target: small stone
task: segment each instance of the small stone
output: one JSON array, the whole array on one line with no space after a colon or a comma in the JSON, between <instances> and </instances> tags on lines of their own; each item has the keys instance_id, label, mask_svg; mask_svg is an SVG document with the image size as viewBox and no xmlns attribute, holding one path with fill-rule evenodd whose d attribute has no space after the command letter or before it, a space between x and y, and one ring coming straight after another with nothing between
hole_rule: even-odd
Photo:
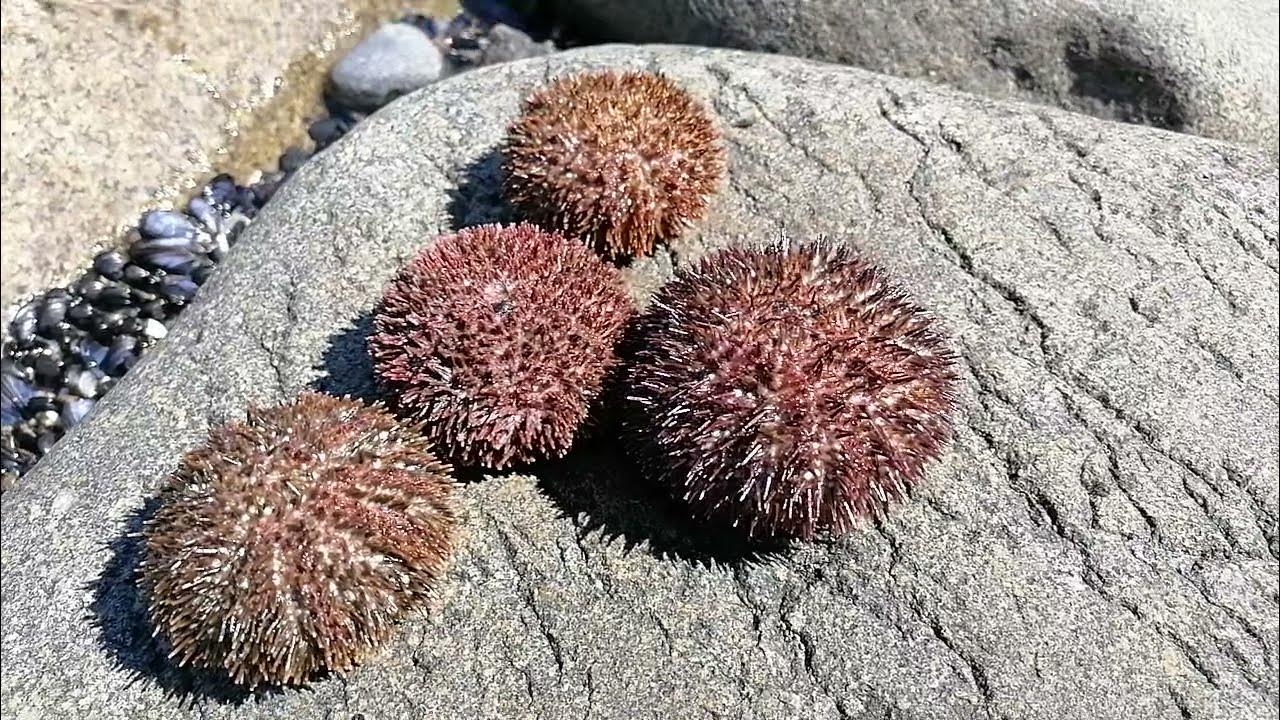
<instances>
[{"instance_id":1,"label":"small stone","mask_svg":"<svg viewBox=\"0 0 1280 720\"><path fill-rule=\"evenodd\" d=\"M308 129L308 134L316 144L318 149L323 149L342 137L350 127L340 119L335 117L330 117L314 122Z\"/></svg>"},{"instance_id":2,"label":"small stone","mask_svg":"<svg viewBox=\"0 0 1280 720\"><path fill-rule=\"evenodd\" d=\"M281 172L288 173L294 172L304 164L310 157L310 153L301 148L295 147L290 147L278 158L278 167Z\"/></svg>"},{"instance_id":3,"label":"small stone","mask_svg":"<svg viewBox=\"0 0 1280 720\"><path fill-rule=\"evenodd\" d=\"M428 35L415 27L401 23L391 23L384 26L356 46L335 65L330 76L329 91L334 100L354 109L373 111L396 98L433 82L439 78L443 69L442 55Z\"/></svg>"},{"instance_id":4,"label":"small stone","mask_svg":"<svg viewBox=\"0 0 1280 720\"><path fill-rule=\"evenodd\" d=\"M163 339L167 334L167 328L157 320L149 318L143 321L142 332L150 338L157 340Z\"/></svg>"},{"instance_id":5,"label":"small stone","mask_svg":"<svg viewBox=\"0 0 1280 720\"><path fill-rule=\"evenodd\" d=\"M527 34L520 30L505 24L497 24L490 29L482 50L480 64L489 65L545 55L555 51L555 45L549 41L537 43Z\"/></svg>"}]
</instances>

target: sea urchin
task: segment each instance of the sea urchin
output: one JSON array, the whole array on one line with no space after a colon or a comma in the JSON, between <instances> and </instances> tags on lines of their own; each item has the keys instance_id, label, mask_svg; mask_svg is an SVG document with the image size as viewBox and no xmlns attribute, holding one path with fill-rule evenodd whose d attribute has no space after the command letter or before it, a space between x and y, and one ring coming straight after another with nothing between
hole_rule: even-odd
<instances>
[{"instance_id":1,"label":"sea urchin","mask_svg":"<svg viewBox=\"0 0 1280 720\"><path fill-rule=\"evenodd\" d=\"M305 392L293 404L249 411L247 420L214 428L205 444L187 454L160 493L161 507L145 526L145 550L139 576L156 632L164 637L177 664L224 671L237 683L249 686L302 683L320 671L347 671L389 638L396 620L429 601L452 553L456 524L449 470L428 452L426 440L385 411L354 401Z\"/></svg>"},{"instance_id":2,"label":"sea urchin","mask_svg":"<svg viewBox=\"0 0 1280 720\"><path fill-rule=\"evenodd\" d=\"M701 515L729 520L757 537L810 537L849 531L859 516L877 515L921 478L925 462L939 455L950 436L954 375L952 354L928 317L876 269L847 250L822 242L800 247L777 245L765 250L731 249L712 255L662 288L639 323L637 349L624 374L628 389L628 429L637 449L674 493Z\"/></svg>"},{"instance_id":3,"label":"sea urchin","mask_svg":"<svg viewBox=\"0 0 1280 720\"><path fill-rule=\"evenodd\" d=\"M478 226L439 238L402 269L387 290L376 313L369 347L378 379L400 412L424 423L424 432L456 463L501 469L513 464L561 456L568 451L616 358L615 348L632 308L618 273L581 244L528 224Z\"/></svg>"},{"instance_id":4,"label":"sea urchin","mask_svg":"<svg viewBox=\"0 0 1280 720\"><path fill-rule=\"evenodd\" d=\"M651 253L655 242L677 236L684 227L701 216L724 174L725 156L716 127L703 107L688 93L666 78L652 73L603 71L568 76L537 91L526 101L524 112L510 127L506 152L507 196L528 220L594 244L600 251L616 258Z\"/></svg>"}]
</instances>

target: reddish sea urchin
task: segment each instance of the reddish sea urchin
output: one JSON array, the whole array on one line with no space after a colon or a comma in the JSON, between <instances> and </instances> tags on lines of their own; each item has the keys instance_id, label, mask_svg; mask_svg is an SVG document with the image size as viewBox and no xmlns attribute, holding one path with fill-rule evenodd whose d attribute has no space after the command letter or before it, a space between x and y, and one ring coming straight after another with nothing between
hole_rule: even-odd
<instances>
[{"instance_id":1,"label":"reddish sea urchin","mask_svg":"<svg viewBox=\"0 0 1280 720\"><path fill-rule=\"evenodd\" d=\"M145 551L139 575L156 632L164 637L177 664L225 671L235 683L251 686L301 683L320 671L347 671L390 637L394 621L429 601L453 550L456 521L449 470L428 452L426 440L385 411L354 401L305 392L293 404L249 411L247 420L213 429L206 444L186 455L161 492L161 506L145 528Z\"/></svg>"},{"instance_id":2,"label":"reddish sea urchin","mask_svg":"<svg viewBox=\"0 0 1280 720\"><path fill-rule=\"evenodd\" d=\"M880 272L845 249L820 243L794 248L779 245L766 250L730 249L708 257L661 289L640 324L638 348L625 374L630 394L628 428L642 454L674 492L701 514L743 524L751 535L811 538L817 533L845 533L860 516L875 515L921 478L925 462L939 455L950 436L954 378L953 356L928 316L888 282Z\"/></svg>"},{"instance_id":3,"label":"reddish sea urchin","mask_svg":"<svg viewBox=\"0 0 1280 720\"><path fill-rule=\"evenodd\" d=\"M529 220L591 243L614 258L649 254L657 241L673 238L691 222L702 216L725 171L725 155L717 128L703 107L688 93L666 78L652 73L603 71L569 76L538 90L526 102L524 112L510 127L506 152L507 196Z\"/></svg>"},{"instance_id":4,"label":"reddish sea urchin","mask_svg":"<svg viewBox=\"0 0 1280 720\"><path fill-rule=\"evenodd\" d=\"M566 454L616 358L615 345L633 309L616 270L606 265L584 245L527 224L504 227L496 225L474 227L438 239L401 270L384 295L369 344L376 375L401 412L425 423L424 431L454 462L498 468Z\"/></svg>"}]
</instances>

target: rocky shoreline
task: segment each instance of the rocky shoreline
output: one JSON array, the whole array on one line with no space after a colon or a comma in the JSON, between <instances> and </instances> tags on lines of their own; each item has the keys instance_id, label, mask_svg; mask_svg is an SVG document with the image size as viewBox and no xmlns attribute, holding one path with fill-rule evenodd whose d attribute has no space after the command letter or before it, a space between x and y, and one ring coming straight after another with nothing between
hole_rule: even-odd
<instances>
[{"instance_id":1,"label":"rocky shoreline","mask_svg":"<svg viewBox=\"0 0 1280 720\"><path fill-rule=\"evenodd\" d=\"M1199 138L976 97L925 84L795 59L710 49L612 46L485 68L394 102L305 166L269 203L166 338L104 399L95 414L3 498L4 713L122 717L326 717L682 717L698 707L726 717L856 717L1267 718L1276 704L1277 514L1277 169L1265 154ZM173 668L156 654L133 587L131 529L161 477L215 425L308 388L374 398L365 341L372 307L395 268L438 231L511 216L501 199L495 152L523 97L550 77L591 66L663 71L706 102L721 120L729 152L729 180L704 220L666 250L624 270L633 298L643 301L678 268L728 244L768 242L781 228L796 237L838 237L891 271L955 337L963 374L955 443L907 505L842 541L752 551L682 520L607 443L587 441L564 461L526 473L480 476L461 489L466 537L433 616L406 624L386 652L347 677L323 679L306 690L251 696Z\"/></svg>"},{"instance_id":2,"label":"rocky shoreline","mask_svg":"<svg viewBox=\"0 0 1280 720\"><path fill-rule=\"evenodd\" d=\"M257 181L239 186L230 176L219 175L192 196L181 211L149 210L125 237L122 249L99 252L89 269L69 286L47 290L20 304L6 328L0 356L2 419L0 426L0 491L10 489L64 434L80 422L150 346L167 334L167 328L210 276L238 236L286 180L312 156L338 140L371 113L402 95L453 74L480 66L548 53L555 49L551 41L536 42L522 30L465 11L442 23L421 15L408 15L398 22L385 25L340 58L332 70L325 98L327 115L311 123L307 132L314 144L312 151L294 146L283 151L275 170L260 173Z\"/></svg>"},{"instance_id":3,"label":"rocky shoreline","mask_svg":"<svg viewBox=\"0 0 1280 720\"><path fill-rule=\"evenodd\" d=\"M1274 151L1274 109L1258 91L1277 76L1255 39L1274 32L1247 18L1280 11L1273 1L1212 16L1199 0L1166 8L1135 0L1055 1L1034 18L999 0L947 7L904 1L874 17L875 3L742 1L735 16L715 2L559 0L554 5L607 36L746 46L749 50L657 45L586 46L524 26L519 15L404 16L349 50L328 75L325 113L306 128L314 147L286 147L273 168L247 178L214 177L179 207L145 212L120 246L98 254L80 278L18 307L2 350L4 494L0 495L1 713L6 717L176 718L773 718L1273 720L1280 693L1280 174ZM630 300L643 312L679 272L720 250L819 239L880 267L934 317L958 372L953 440L901 503L833 540L755 543L693 519L618 442L633 413L608 400L565 457L500 472L459 469L457 550L427 614L397 624L390 643L346 674L319 676L305 686L253 690L176 664L157 634L139 583L143 529L180 457L250 409L318 393L381 402L368 347L377 306L397 270L441 233L527 217L504 189L504 148L530 94L553 79L601 68L661 73L709 109L726 154L726 175L697 222L644 257L617 264ZM838 53L841 35L850 47L881 49L873 58ZM878 66L890 74L782 54ZM1246 59L1233 68L1218 62L1232 46Z\"/></svg>"}]
</instances>

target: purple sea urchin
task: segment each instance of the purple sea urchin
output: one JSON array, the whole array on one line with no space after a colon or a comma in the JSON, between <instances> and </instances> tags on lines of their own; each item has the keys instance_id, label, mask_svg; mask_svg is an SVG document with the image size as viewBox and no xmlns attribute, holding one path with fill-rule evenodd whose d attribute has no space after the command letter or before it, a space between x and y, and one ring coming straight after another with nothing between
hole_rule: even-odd
<instances>
[{"instance_id":1,"label":"purple sea urchin","mask_svg":"<svg viewBox=\"0 0 1280 720\"><path fill-rule=\"evenodd\" d=\"M528 219L572 237L585 239L613 258L652 253L655 242L675 237L686 225L702 216L725 171L725 155L718 130L703 107L691 95L666 78L652 73L605 71L575 75L557 80L531 95L520 118L511 125L506 153L506 188L509 199Z\"/></svg>"},{"instance_id":2,"label":"purple sea urchin","mask_svg":"<svg viewBox=\"0 0 1280 720\"><path fill-rule=\"evenodd\" d=\"M425 439L380 408L306 392L294 402L274 408L250 410L247 420L215 428L204 445L186 455L161 492L161 506L145 528L145 552L139 575L155 629L165 639L177 664L225 671L237 684L300 684L320 671L347 671L391 636L394 621L428 602L453 550L456 522L449 468L432 457Z\"/></svg>"},{"instance_id":3,"label":"purple sea urchin","mask_svg":"<svg viewBox=\"0 0 1280 720\"><path fill-rule=\"evenodd\" d=\"M872 266L845 249L822 243L794 248L776 246L766 250L730 249L711 256L661 289L640 324L638 348L627 367L629 431L641 453L670 488L700 514L743 524L751 535L811 538L818 533L845 533L859 516L876 515L921 478L925 462L939 455L950 436L954 378L953 356L928 316Z\"/></svg>"},{"instance_id":4,"label":"purple sea urchin","mask_svg":"<svg viewBox=\"0 0 1280 720\"><path fill-rule=\"evenodd\" d=\"M456 463L497 468L566 454L616 358L614 347L632 310L619 275L581 244L526 224L504 227L496 225L474 227L440 238L404 267L387 290L377 311L369 347L378 379L401 412L425 423L424 431Z\"/></svg>"}]
</instances>

